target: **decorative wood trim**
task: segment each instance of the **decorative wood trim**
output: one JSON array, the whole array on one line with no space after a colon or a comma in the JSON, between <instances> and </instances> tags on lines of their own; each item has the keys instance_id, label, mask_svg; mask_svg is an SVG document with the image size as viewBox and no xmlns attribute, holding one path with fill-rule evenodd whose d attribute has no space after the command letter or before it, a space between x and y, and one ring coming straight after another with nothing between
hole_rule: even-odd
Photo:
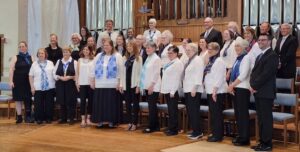
<instances>
[{"instance_id":1,"label":"decorative wood trim","mask_svg":"<svg viewBox=\"0 0 300 152\"><path fill-rule=\"evenodd\" d=\"M79 17L80 27L85 26L86 26L86 0L78 0Z\"/></svg>"}]
</instances>

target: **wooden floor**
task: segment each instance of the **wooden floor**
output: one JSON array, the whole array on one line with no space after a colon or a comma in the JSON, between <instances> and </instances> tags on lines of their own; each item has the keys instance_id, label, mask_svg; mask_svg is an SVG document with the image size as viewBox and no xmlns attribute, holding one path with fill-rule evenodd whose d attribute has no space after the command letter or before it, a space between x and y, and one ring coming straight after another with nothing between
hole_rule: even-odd
<instances>
[{"instance_id":1,"label":"wooden floor","mask_svg":"<svg viewBox=\"0 0 300 152\"><path fill-rule=\"evenodd\" d=\"M91 152L89 151L100 152L157 152L161 151L170 152L192 152L196 151L207 152L216 152L221 149L222 152L245 151L251 151L248 146L240 148L232 146L230 142L231 138L227 138L221 143L216 143L212 144L205 141L205 138L200 141L194 142L190 140L183 134L173 137L166 137L160 132L149 135L142 134L140 130L133 132L124 131L125 125L115 129L97 129L93 127L85 128L80 128L78 123L72 126L66 125L59 125L55 123L48 125L22 124L16 125L13 120L0 119L0 152L67 152L71 151L73 152L82 151ZM282 143L274 142L274 152L297 152L299 147L295 144L289 144L288 147L284 148Z\"/></svg>"}]
</instances>

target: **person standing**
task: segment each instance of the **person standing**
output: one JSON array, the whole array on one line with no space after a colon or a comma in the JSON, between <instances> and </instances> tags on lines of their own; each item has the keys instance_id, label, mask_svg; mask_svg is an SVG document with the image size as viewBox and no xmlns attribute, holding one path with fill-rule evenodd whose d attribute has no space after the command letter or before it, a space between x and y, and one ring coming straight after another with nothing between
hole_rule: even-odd
<instances>
[{"instance_id":1,"label":"person standing","mask_svg":"<svg viewBox=\"0 0 300 152\"><path fill-rule=\"evenodd\" d=\"M204 22L205 32L201 33L200 37L204 37L208 45L211 42L216 42L220 45L218 46L222 46L222 41L223 43L222 36L222 35L220 31L216 30L213 26L214 26L213 19L209 17L205 18Z\"/></svg>"},{"instance_id":2,"label":"person standing","mask_svg":"<svg viewBox=\"0 0 300 152\"><path fill-rule=\"evenodd\" d=\"M29 72L29 78L31 89L32 94L34 97L34 103L35 119L37 124L42 124L44 120L47 123L51 123L53 119L54 101L54 95L55 81L53 75L54 65L52 61L47 60L47 55L48 57L47 51L43 48L42 48L38 50L37 54L38 60L33 62Z\"/></svg>"},{"instance_id":3,"label":"person standing","mask_svg":"<svg viewBox=\"0 0 300 152\"><path fill-rule=\"evenodd\" d=\"M110 19L107 19L105 22L105 31L104 31L100 33L99 32L99 36L97 42L97 50L100 47L102 47L104 43L103 42L102 40L103 38L104 35L106 37L107 35L110 39L111 41L112 39L114 46L116 43L116 39L119 34L119 32L115 31L114 30L114 21Z\"/></svg>"},{"instance_id":4,"label":"person standing","mask_svg":"<svg viewBox=\"0 0 300 152\"><path fill-rule=\"evenodd\" d=\"M59 47L58 42L58 38L56 34L50 34L50 42L49 46L45 48L47 52L48 56L48 58L46 58L54 63L52 64L56 64L57 61L63 57L62 50L62 49L63 48Z\"/></svg>"},{"instance_id":5,"label":"person standing","mask_svg":"<svg viewBox=\"0 0 300 152\"><path fill-rule=\"evenodd\" d=\"M33 62L33 58L32 57L28 52L28 47L26 42L25 41L21 41L20 43L19 41L19 51L18 55L14 56L11 61L10 65L9 80L10 86L12 89L13 100L15 101L16 105L17 120L16 121L17 124L23 122L22 113L22 101L24 102L25 108L25 122L28 123L33 123L34 121L31 117L32 106L32 102L31 97L32 96L30 86L28 73Z\"/></svg>"},{"instance_id":6,"label":"person standing","mask_svg":"<svg viewBox=\"0 0 300 152\"><path fill-rule=\"evenodd\" d=\"M258 41L259 48L261 49L261 53L256 59L255 64L252 70L250 77L250 92L254 94L256 109L258 121L259 133L259 144L255 146L251 147L256 151L272 151L272 138L273 122L272 109L274 100L276 97L276 76L277 70L279 63L278 57L271 47L272 36L265 34L260 34Z\"/></svg>"},{"instance_id":7,"label":"person standing","mask_svg":"<svg viewBox=\"0 0 300 152\"><path fill-rule=\"evenodd\" d=\"M146 42L150 42L151 41L156 43L157 45L158 41L158 37L160 37L161 33L157 28L156 30L156 26L157 22L155 18L150 18L148 24L149 22L149 29L145 31L144 32L143 34L146 39Z\"/></svg>"}]
</instances>

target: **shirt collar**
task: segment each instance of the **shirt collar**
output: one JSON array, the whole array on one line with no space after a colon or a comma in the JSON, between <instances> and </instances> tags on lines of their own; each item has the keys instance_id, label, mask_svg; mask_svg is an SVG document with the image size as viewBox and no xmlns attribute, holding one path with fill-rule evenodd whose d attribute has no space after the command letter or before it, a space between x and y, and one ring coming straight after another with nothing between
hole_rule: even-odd
<instances>
[{"instance_id":1,"label":"shirt collar","mask_svg":"<svg viewBox=\"0 0 300 152\"><path fill-rule=\"evenodd\" d=\"M269 47L267 48L262 51L262 55L263 54L272 47Z\"/></svg>"}]
</instances>

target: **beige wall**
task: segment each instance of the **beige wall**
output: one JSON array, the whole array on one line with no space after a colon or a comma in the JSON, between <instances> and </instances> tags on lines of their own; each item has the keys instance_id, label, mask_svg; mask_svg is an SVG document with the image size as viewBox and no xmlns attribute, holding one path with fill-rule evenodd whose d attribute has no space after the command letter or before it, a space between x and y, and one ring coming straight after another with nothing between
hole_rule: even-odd
<instances>
[{"instance_id":1,"label":"beige wall","mask_svg":"<svg viewBox=\"0 0 300 152\"><path fill-rule=\"evenodd\" d=\"M1 0L0 5L0 34L3 34L7 41L4 45L4 56L3 60L4 66L4 70L3 76L4 80L6 80L8 76L9 62L10 58L18 53L18 42L21 40L27 40L27 0Z\"/></svg>"}]
</instances>

